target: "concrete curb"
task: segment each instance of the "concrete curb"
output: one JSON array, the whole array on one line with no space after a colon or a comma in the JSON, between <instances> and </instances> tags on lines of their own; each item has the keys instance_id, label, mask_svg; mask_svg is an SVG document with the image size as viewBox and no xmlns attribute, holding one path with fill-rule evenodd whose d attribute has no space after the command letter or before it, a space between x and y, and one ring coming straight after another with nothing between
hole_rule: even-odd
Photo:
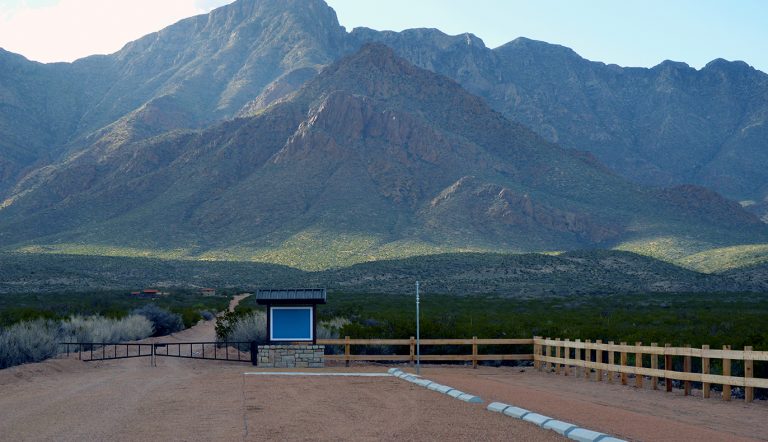
<instances>
[{"instance_id":1,"label":"concrete curb","mask_svg":"<svg viewBox=\"0 0 768 442\"><path fill-rule=\"evenodd\" d=\"M578 427L577 425L557 420L553 418L500 402L492 402L487 406L487 410L500 413L509 416L529 422L548 430L554 431L572 440L580 442L627 442L623 440L603 433Z\"/></svg>"},{"instance_id":2,"label":"concrete curb","mask_svg":"<svg viewBox=\"0 0 768 442\"><path fill-rule=\"evenodd\" d=\"M469 403L483 403L482 398L461 391L448 386L442 385L426 379L421 378L417 375L408 374L397 368L390 368L387 373L393 376L423 387L436 392L444 394Z\"/></svg>"}]
</instances>

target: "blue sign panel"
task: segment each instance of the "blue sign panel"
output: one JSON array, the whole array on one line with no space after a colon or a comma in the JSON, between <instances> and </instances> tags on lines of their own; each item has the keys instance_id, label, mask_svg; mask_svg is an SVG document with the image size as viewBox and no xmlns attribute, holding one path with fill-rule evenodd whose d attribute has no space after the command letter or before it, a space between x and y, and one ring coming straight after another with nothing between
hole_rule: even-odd
<instances>
[{"instance_id":1,"label":"blue sign panel","mask_svg":"<svg viewBox=\"0 0 768 442\"><path fill-rule=\"evenodd\" d=\"M271 316L270 320L271 330L271 340L280 341L308 341L313 339L312 333L313 327L312 321L313 321L312 307L272 307L270 310Z\"/></svg>"}]
</instances>

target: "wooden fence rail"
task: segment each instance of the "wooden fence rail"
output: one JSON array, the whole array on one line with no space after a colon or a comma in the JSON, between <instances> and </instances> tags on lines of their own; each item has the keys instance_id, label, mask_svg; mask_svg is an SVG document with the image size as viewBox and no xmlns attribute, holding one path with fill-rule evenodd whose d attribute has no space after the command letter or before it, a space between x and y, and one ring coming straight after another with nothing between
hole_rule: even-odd
<instances>
[{"instance_id":1,"label":"wooden fence rail","mask_svg":"<svg viewBox=\"0 0 768 442\"><path fill-rule=\"evenodd\" d=\"M557 373L563 372L567 376L573 367L575 376L581 371L586 379L592 379L591 369L596 371L596 380L601 381L606 372L610 383L617 373L622 384L627 385L627 375L631 374L635 375L635 387L642 388L644 375L650 377L654 389L658 389L658 378L664 378L667 392L672 390L672 380L683 381L685 395L689 395L691 391L691 382L702 382L702 393L705 398L710 396L711 384L719 384L723 386L723 400L730 400L732 386L744 387L745 402L751 402L754 397L754 388L768 388L768 379L753 377L754 361L768 361L768 351L753 351L752 347L746 347L742 350L731 350L729 346L724 346L722 350L712 349L705 345L701 348L660 346L655 343L645 347L640 341L631 346L623 342L619 344L575 340L575 341L535 337L533 341L534 353L534 367L538 369L553 369ZM731 376L732 361L743 361L744 376ZM710 369L712 359L722 359L722 374L711 374ZM692 358L701 358L701 372L692 372ZM683 371L673 370L674 357L683 358ZM628 365L629 354L634 354L635 366ZM659 356L663 356L663 369L659 368ZM616 363L616 353L619 353L619 363Z\"/></svg>"},{"instance_id":2,"label":"wooden fence rail","mask_svg":"<svg viewBox=\"0 0 768 442\"><path fill-rule=\"evenodd\" d=\"M316 343L324 345L339 345L344 346L344 355L325 355L326 360L337 361L344 361L348 366L350 361L404 361L415 362L416 354L416 341L414 337L407 339L351 339L347 336L343 339L318 339ZM477 367L478 361L497 360L503 361L518 360L534 360L534 354L523 354L512 353L504 354L479 354L478 345L533 345L534 339L479 339L474 337L470 339L420 339L421 346L471 346L471 354L453 354L447 355L423 354L419 357L423 361L472 361L473 367ZM352 345L370 346L374 345L395 346L409 346L409 354L388 354L384 355L378 354L351 354Z\"/></svg>"}]
</instances>

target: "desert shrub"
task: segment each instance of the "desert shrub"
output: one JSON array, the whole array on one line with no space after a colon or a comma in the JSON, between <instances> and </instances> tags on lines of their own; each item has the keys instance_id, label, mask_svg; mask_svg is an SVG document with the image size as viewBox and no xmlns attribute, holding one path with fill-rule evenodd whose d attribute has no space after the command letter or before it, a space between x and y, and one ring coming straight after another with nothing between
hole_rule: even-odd
<instances>
[{"instance_id":1,"label":"desert shrub","mask_svg":"<svg viewBox=\"0 0 768 442\"><path fill-rule=\"evenodd\" d=\"M266 313L258 311L238 317L232 326L229 334L223 338L229 341L240 342L249 342L254 341L258 343L262 343L266 341Z\"/></svg>"},{"instance_id":2,"label":"desert shrub","mask_svg":"<svg viewBox=\"0 0 768 442\"><path fill-rule=\"evenodd\" d=\"M152 322L143 315L133 315L118 319L113 319L96 316L83 317L79 316L74 316L61 323L60 342L86 342L97 343L101 342L110 343L142 339L152 335L154 330Z\"/></svg>"},{"instance_id":3,"label":"desert shrub","mask_svg":"<svg viewBox=\"0 0 768 442\"><path fill-rule=\"evenodd\" d=\"M59 325L58 321L40 319L32 321L20 322L0 332L0 369L25 363L41 361L55 355L58 347Z\"/></svg>"},{"instance_id":4,"label":"desert shrub","mask_svg":"<svg viewBox=\"0 0 768 442\"><path fill-rule=\"evenodd\" d=\"M144 316L153 324L154 328L153 336L164 336L184 329L184 323L180 315L161 308L154 304L148 304L133 310L131 314Z\"/></svg>"},{"instance_id":5,"label":"desert shrub","mask_svg":"<svg viewBox=\"0 0 768 442\"><path fill-rule=\"evenodd\" d=\"M319 321L317 325L317 339L338 339L340 336L340 329L351 322L345 318L336 317L325 321ZM342 354L344 351L344 346L340 345L326 345L326 354Z\"/></svg>"},{"instance_id":6,"label":"desert shrub","mask_svg":"<svg viewBox=\"0 0 768 442\"><path fill-rule=\"evenodd\" d=\"M199 322L202 318L202 317L198 309L191 307L185 307L187 308L178 309L173 312L176 313L180 316L183 324L183 328L189 328L193 326Z\"/></svg>"},{"instance_id":7,"label":"desert shrub","mask_svg":"<svg viewBox=\"0 0 768 442\"><path fill-rule=\"evenodd\" d=\"M117 342L141 339L150 336L154 330L152 324L145 316L133 315L118 319L112 319L99 316L84 317L80 316L74 316L62 321L46 320L42 319L20 322L0 331L0 369L25 363L38 362L54 356L61 348L58 343L65 342Z\"/></svg>"}]
</instances>

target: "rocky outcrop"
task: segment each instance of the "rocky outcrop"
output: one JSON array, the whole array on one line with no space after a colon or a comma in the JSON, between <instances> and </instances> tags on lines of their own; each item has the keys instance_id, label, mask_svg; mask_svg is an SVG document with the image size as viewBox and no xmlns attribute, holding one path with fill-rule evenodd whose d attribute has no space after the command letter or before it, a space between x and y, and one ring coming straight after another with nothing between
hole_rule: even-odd
<instances>
[{"instance_id":1,"label":"rocky outcrop","mask_svg":"<svg viewBox=\"0 0 768 442\"><path fill-rule=\"evenodd\" d=\"M682 185L658 191L658 195L661 199L671 203L680 208L686 215L704 218L717 222L738 225L756 225L762 222L756 215L744 209L739 203L725 199L714 191L696 185Z\"/></svg>"},{"instance_id":2,"label":"rocky outcrop","mask_svg":"<svg viewBox=\"0 0 768 442\"><path fill-rule=\"evenodd\" d=\"M430 202L429 209L436 212L442 211L444 205L448 211L462 210L464 215L478 225L487 224L498 224L516 228L572 234L587 244L598 244L619 237L624 230L618 225L599 221L587 213L553 207L535 199L527 193L520 193L500 185L479 182L474 176L465 176L444 190Z\"/></svg>"}]
</instances>

